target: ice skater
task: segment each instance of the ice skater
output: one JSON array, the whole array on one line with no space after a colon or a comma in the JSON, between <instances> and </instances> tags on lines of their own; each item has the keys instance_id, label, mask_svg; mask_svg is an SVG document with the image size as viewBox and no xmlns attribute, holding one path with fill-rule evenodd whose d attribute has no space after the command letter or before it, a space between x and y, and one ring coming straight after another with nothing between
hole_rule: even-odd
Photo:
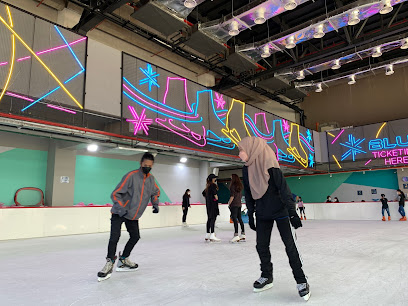
<instances>
[{"instance_id":1,"label":"ice skater","mask_svg":"<svg viewBox=\"0 0 408 306\"><path fill-rule=\"evenodd\" d=\"M384 212L387 211L388 217L388 221L391 221L390 213L389 209L388 200L385 196L385 194L381 194L381 200L380 198L382 205L382 221L386 221L385 215Z\"/></svg>"},{"instance_id":2,"label":"ice skater","mask_svg":"<svg viewBox=\"0 0 408 306\"><path fill-rule=\"evenodd\" d=\"M339 200L336 196L334 199L334 203L339 203Z\"/></svg>"},{"instance_id":3,"label":"ice skater","mask_svg":"<svg viewBox=\"0 0 408 306\"><path fill-rule=\"evenodd\" d=\"M207 218L208 216L206 227L206 232L205 241L216 242L221 242L221 239L217 238L214 231L216 219L219 214L218 197L217 193L218 191L218 187L216 183L217 179L217 175L211 174L207 177L206 184L206 188L202 193L206 200L206 204Z\"/></svg>"},{"instance_id":4,"label":"ice skater","mask_svg":"<svg viewBox=\"0 0 408 306\"><path fill-rule=\"evenodd\" d=\"M234 224L234 236L232 240L230 240L231 243L240 242L244 242L246 238L245 233L244 224L242 220L241 213L242 204L241 202L243 186L240 179L237 174L232 174L231 179L230 194L230 198L228 202L229 207L231 212L231 218ZM241 234L239 237L238 230L238 223L240 224L241 230Z\"/></svg>"},{"instance_id":5,"label":"ice skater","mask_svg":"<svg viewBox=\"0 0 408 306\"><path fill-rule=\"evenodd\" d=\"M327 195L326 203L332 203L332 200L330 194L328 197Z\"/></svg>"},{"instance_id":6,"label":"ice skater","mask_svg":"<svg viewBox=\"0 0 408 306\"><path fill-rule=\"evenodd\" d=\"M261 263L261 277L254 282L253 286L256 293L273 287L273 266L271 262L270 243L272 229L275 222L276 222L281 238L285 246L290 265L297 284L297 289L300 296L307 300L310 298L310 288L302 268L302 262L295 242L296 238L295 232L291 225L296 229L302 226L301 220L297 214L294 200L276 158L274 151L269 147L264 139L256 137L246 137L239 142L238 146L240 151L239 156L245 163L243 170L243 178L246 203L248 210L249 224L250 228L256 231L257 241L256 247ZM254 212L256 212L256 225L254 218Z\"/></svg>"},{"instance_id":7,"label":"ice skater","mask_svg":"<svg viewBox=\"0 0 408 306\"><path fill-rule=\"evenodd\" d=\"M298 204L297 202L299 211L300 213L301 219L302 221L304 217L304 220L307 220L305 213L305 209L303 201L301 197L298 198ZM302 215L303 213L303 217Z\"/></svg>"},{"instance_id":8,"label":"ice skater","mask_svg":"<svg viewBox=\"0 0 408 306\"><path fill-rule=\"evenodd\" d=\"M135 271L139 266L129 259L132 250L140 238L139 227L139 219L143 214L150 200L153 206L153 213L159 213L159 208L158 206L159 202L160 190L155 182L155 178L150 173L154 163L154 156L149 153L145 153L141 159L141 167L126 174L112 193L111 198L113 202L111 221L111 228L106 263L102 270L98 273L98 282L110 278L112 273L114 264L117 258L116 253L117 246L121 233L122 224L125 223L126 228L129 233L130 237L124 249L122 255L119 251L119 258L116 271Z\"/></svg>"},{"instance_id":9,"label":"ice skater","mask_svg":"<svg viewBox=\"0 0 408 306\"><path fill-rule=\"evenodd\" d=\"M190 197L191 197L190 193L190 189L187 189L185 192L184 196L183 194L182 207L183 212L182 223L184 227L186 227L188 226L186 222L187 215L188 213L188 209L191 207L190 202Z\"/></svg>"},{"instance_id":10,"label":"ice skater","mask_svg":"<svg viewBox=\"0 0 408 306\"><path fill-rule=\"evenodd\" d=\"M407 220L404 208L405 204L405 195L399 188L397 191L399 203L399 210L398 210L402 217L399 221L407 221Z\"/></svg>"}]
</instances>

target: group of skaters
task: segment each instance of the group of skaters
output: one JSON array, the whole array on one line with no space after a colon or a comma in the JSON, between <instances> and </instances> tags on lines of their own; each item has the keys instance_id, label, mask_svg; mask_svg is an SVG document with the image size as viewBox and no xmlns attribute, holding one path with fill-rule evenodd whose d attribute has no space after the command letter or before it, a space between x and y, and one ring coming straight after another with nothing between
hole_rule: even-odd
<instances>
[{"instance_id":1,"label":"group of skaters","mask_svg":"<svg viewBox=\"0 0 408 306\"><path fill-rule=\"evenodd\" d=\"M253 284L253 292L260 292L273 287L273 266L271 261L270 242L272 229L275 223L282 239L297 286L297 290L300 296L306 300L310 299L310 288L302 268L302 261L295 242L296 238L295 230L302 226L301 220L296 212L296 205L279 165L275 153L264 139L256 137L246 137L239 142L239 156L245 164L242 171L243 177L243 185L237 175L232 175L231 194L228 202L231 212L231 217L234 223L234 236L231 242L237 242L246 240L244 226L241 216L241 192L244 191L248 215L249 227L256 232L256 249L260 258L261 275ZM126 174L119 183L113 192L111 198L113 202L111 221L111 229L105 265L98 274L98 281L106 280L111 276L116 260L118 260L116 271L134 271L138 269L138 265L129 259L132 250L140 238L139 227L139 220L150 202L152 203L152 213L158 213L160 190L150 172L154 164L154 156L148 152L142 156L140 168ZM210 174L207 179L206 189L202 192L206 199L207 222L205 240L211 242L220 242L215 233L215 222L219 214L216 175ZM116 254L116 250L121 232L121 227L124 222L130 237L122 253ZM183 197L183 222L185 226L187 213L189 207L190 191L187 189ZM242 232L239 232L239 224Z\"/></svg>"}]
</instances>

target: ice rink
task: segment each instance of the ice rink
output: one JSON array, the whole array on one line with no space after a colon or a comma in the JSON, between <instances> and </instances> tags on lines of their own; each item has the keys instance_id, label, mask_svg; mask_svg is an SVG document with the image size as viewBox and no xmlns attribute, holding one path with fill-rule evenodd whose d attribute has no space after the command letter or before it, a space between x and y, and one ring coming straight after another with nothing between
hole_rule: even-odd
<instances>
[{"instance_id":1,"label":"ice rink","mask_svg":"<svg viewBox=\"0 0 408 306\"><path fill-rule=\"evenodd\" d=\"M260 276L259 261L255 248L255 232L247 228L247 243L231 244L227 241L232 238L233 226L229 223L218 224L218 237L223 239L222 243L204 243L204 225L183 228L179 227L141 230L141 239L130 257L139 264L139 270L134 272L114 272L111 279L97 283L97 272L104 266L109 233L8 241L0 242L1 275L0 280L0 305L294 305L307 303L299 297L278 231L275 227L271 244L274 267L274 288L261 293L252 293L252 283ZM304 221L304 227L297 231L298 243L304 262L304 269L309 279L312 295L308 304L313 305L408 305L408 253L407 222L355 221ZM123 232L119 250L123 248L129 234Z\"/></svg>"}]
</instances>

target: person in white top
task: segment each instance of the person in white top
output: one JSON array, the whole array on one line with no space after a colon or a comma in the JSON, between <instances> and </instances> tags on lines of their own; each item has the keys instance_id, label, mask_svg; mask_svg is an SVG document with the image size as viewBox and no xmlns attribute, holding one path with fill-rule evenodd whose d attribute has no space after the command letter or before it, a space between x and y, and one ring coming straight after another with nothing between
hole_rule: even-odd
<instances>
[{"instance_id":1,"label":"person in white top","mask_svg":"<svg viewBox=\"0 0 408 306\"><path fill-rule=\"evenodd\" d=\"M307 220L305 213L305 209L303 201L301 197L300 196L298 201L297 205L298 203L298 208L300 212L301 221L304 217L304 220ZM302 215L303 213L303 217Z\"/></svg>"}]
</instances>

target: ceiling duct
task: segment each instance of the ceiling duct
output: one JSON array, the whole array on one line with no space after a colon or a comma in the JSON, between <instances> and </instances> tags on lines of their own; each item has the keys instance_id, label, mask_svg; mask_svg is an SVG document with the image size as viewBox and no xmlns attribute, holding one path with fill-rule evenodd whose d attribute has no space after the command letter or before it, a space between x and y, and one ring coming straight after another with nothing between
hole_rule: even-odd
<instances>
[{"instance_id":1,"label":"ceiling duct","mask_svg":"<svg viewBox=\"0 0 408 306\"><path fill-rule=\"evenodd\" d=\"M165 7L172 11L177 17L185 19L194 9L196 6L202 3L207 0L155 0L157 1L153 1L160 6Z\"/></svg>"}]
</instances>

